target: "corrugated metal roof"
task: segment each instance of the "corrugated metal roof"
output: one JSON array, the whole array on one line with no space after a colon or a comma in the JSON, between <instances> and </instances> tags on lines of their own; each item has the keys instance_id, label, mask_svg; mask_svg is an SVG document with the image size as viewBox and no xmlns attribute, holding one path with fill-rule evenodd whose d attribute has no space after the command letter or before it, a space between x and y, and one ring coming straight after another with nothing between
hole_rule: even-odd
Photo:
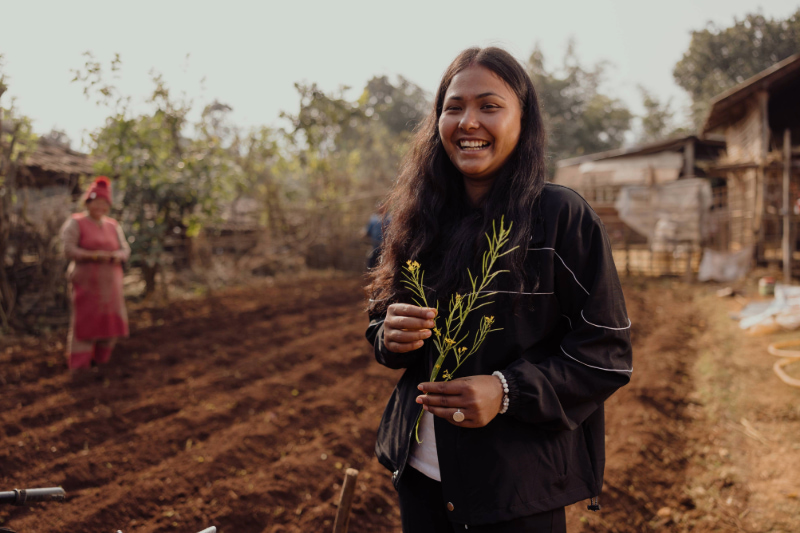
<instances>
[{"instance_id":1,"label":"corrugated metal roof","mask_svg":"<svg viewBox=\"0 0 800 533\"><path fill-rule=\"evenodd\" d=\"M662 141L606 151L586 155L557 161L557 167L563 167L577 165L587 162L624 157L644 155L665 151L671 151L682 149L685 145L686 141L690 140L709 145L724 147L725 143L724 137L715 135L709 135L701 138L694 135L669 139Z\"/></svg>"}]
</instances>

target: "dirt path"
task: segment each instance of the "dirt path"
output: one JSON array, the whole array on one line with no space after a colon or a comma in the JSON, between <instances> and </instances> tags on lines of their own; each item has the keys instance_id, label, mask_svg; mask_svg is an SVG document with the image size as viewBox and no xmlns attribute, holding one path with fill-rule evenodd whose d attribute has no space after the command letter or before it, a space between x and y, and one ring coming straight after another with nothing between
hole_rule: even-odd
<instances>
[{"instance_id":1,"label":"dirt path","mask_svg":"<svg viewBox=\"0 0 800 533\"><path fill-rule=\"evenodd\" d=\"M570 531L637 532L663 530L673 513L682 513L694 507L693 502L683 494L682 488L686 483L688 462L696 445L697 434L688 413L693 386L691 372L697 353L697 334L707 325L694 306L692 291L677 283L632 282L626 284L626 300L631 320L634 346L634 370L631 383L611 397L607 403L607 467L601 513L586 512L584 504L570 508L572 521ZM664 509L671 509L669 517Z\"/></svg>"},{"instance_id":2,"label":"dirt path","mask_svg":"<svg viewBox=\"0 0 800 533\"><path fill-rule=\"evenodd\" d=\"M360 470L350 532L398 532L399 516L388 474L373 457L374 434L385 402L400 374L375 364L362 334L366 325L359 278L316 278L298 279L275 287L231 291L212 299L177 302L166 310L132 312L133 335L119 347L110 366L75 381L65 374L58 337L25 340L0 352L0 488L62 485L70 495L67 504L0 509L1 523L21 533L81 530L96 532L194 532L214 523L222 533L330 531L344 469L350 465ZM569 509L570 531L741 531L735 520L723 521L720 529L706 528L707 498L695 492L697 480L714 469L700 466L697 450L710 449L708 406L696 392L697 366L712 330L691 290L668 284L632 284L626 287L636 350L634 381L609 401L607 471L602 513L589 513L581 503ZM721 480L713 497L746 502L750 492L742 482Z\"/></svg>"}]
</instances>

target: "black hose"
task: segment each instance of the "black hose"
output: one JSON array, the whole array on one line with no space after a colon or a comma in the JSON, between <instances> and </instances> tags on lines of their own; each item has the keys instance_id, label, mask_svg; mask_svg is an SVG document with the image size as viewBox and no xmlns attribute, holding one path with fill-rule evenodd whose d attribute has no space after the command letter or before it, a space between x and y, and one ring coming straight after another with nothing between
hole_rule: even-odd
<instances>
[{"instance_id":1,"label":"black hose","mask_svg":"<svg viewBox=\"0 0 800 533\"><path fill-rule=\"evenodd\" d=\"M11 504L19 506L24 505L29 502L56 501L64 501L66 494L62 488L58 487L52 487L50 488L22 489L16 489L9 491L0 492L0 504Z\"/></svg>"}]
</instances>

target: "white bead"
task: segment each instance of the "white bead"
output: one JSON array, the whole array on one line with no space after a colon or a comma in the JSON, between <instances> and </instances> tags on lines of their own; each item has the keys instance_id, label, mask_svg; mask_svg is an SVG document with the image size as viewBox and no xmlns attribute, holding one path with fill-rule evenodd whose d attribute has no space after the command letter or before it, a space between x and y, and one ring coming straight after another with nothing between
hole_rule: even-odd
<instances>
[{"instance_id":1,"label":"white bead","mask_svg":"<svg viewBox=\"0 0 800 533\"><path fill-rule=\"evenodd\" d=\"M499 414L504 414L508 409L510 401L508 397L509 389L507 381L504 375L499 371L495 371L492 375L497 377L500 381L503 388L504 394Z\"/></svg>"}]
</instances>

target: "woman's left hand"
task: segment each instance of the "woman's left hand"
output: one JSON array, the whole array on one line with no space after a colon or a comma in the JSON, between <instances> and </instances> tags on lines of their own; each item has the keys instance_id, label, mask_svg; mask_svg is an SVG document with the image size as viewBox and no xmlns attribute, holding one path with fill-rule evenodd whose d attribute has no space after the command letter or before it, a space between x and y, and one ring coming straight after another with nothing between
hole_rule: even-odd
<instances>
[{"instance_id":1,"label":"woman's left hand","mask_svg":"<svg viewBox=\"0 0 800 533\"><path fill-rule=\"evenodd\" d=\"M425 394L417 397L416 402L423 404L424 409L435 415L443 418L454 425L461 427L479 428L487 425L499 412L502 405L503 393L502 385L497 377L490 375L476 375L445 382L429 382L421 383L417 388ZM463 421L457 422L453 419L453 415L458 409L465 417Z\"/></svg>"}]
</instances>

